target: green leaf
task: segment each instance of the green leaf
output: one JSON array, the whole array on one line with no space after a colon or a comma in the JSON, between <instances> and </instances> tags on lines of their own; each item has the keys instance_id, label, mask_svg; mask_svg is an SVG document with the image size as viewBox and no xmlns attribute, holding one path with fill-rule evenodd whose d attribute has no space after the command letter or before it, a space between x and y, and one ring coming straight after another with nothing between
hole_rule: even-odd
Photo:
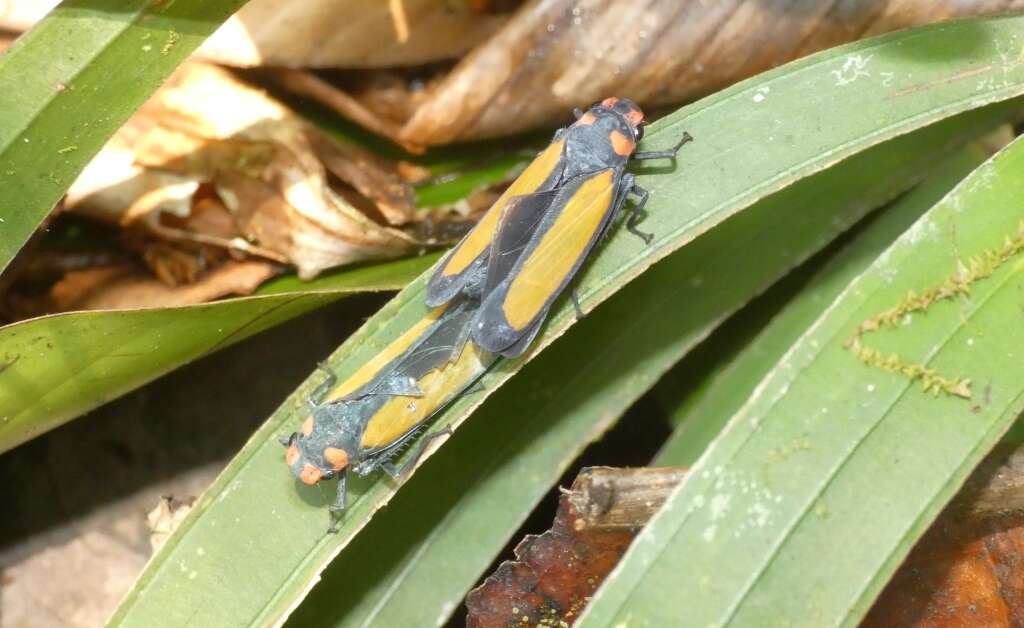
<instances>
[{"instance_id":1,"label":"green leaf","mask_svg":"<svg viewBox=\"0 0 1024 628\"><path fill-rule=\"evenodd\" d=\"M219 25L244 4L246 0L179 0L172 2L153 2L149 0L65 0L0 57L0 172L0 273L8 264L98 150L165 79Z\"/></svg>"},{"instance_id":2,"label":"green leaf","mask_svg":"<svg viewBox=\"0 0 1024 628\"><path fill-rule=\"evenodd\" d=\"M678 425L654 461L654 465L692 465L707 446L745 402L759 382L783 357L793 344L849 284L886 248L918 218L984 160L985 153L978 147L965 151L933 169L927 180L888 208L820 269L800 291L723 370L714 374L692 394L677 402L673 423ZM673 380L666 389L683 384Z\"/></svg>"},{"instance_id":3,"label":"green leaf","mask_svg":"<svg viewBox=\"0 0 1024 628\"><path fill-rule=\"evenodd\" d=\"M741 626L779 624L805 626L856 625L909 549L976 465L1024 409L1024 337L1020 333L1020 299L1024 283L1024 143L1019 139L974 173L914 225L842 293L769 374L634 543L581 618L580 626L674 624L681 608L692 625ZM848 345L852 337L886 355L896 352L903 364L920 364L951 380L970 378L972 395L968 400L946 392L924 392L920 381L859 359ZM853 335L883 313L908 301L924 307L895 313L892 326ZM930 289L966 288L948 299Z\"/></svg>"},{"instance_id":4,"label":"green leaf","mask_svg":"<svg viewBox=\"0 0 1024 628\"><path fill-rule=\"evenodd\" d=\"M965 129L958 119L956 133L949 123L884 144L800 182L738 214L652 268L579 323L494 395L325 571L322 580L290 620L291 625L412 626L436 624L448 616L541 499L585 446L604 432L657 379L729 314L872 208L891 199L932 166L941 146ZM983 157L957 159L961 177ZM716 277L715 288L702 283L703 277ZM765 259L762 250L786 251Z\"/></svg>"},{"instance_id":5,"label":"green leaf","mask_svg":"<svg viewBox=\"0 0 1024 628\"><path fill-rule=\"evenodd\" d=\"M584 306L591 309L655 262L755 201L867 148L965 110L1012 97L1024 91L1024 67L1001 63L1006 48L1014 46L1024 18L1006 18L955 23L893 35L832 50L778 69L685 108L652 126L644 147L649 150L674 144L686 129L697 139L678 157L678 167L649 168L638 180L652 192L645 228L657 235L651 247L626 234L619 234L602 247L578 283ZM278 435L292 431L303 418L305 399L320 378L318 374L300 387L250 440L148 567L115 616L114 624L145 625L191 621L220 625L267 624L281 621L306 593L326 565L394 494L396 485L378 477L351 483L349 509L337 535L327 535L325 506L332 497L333 486L299 487L284 468ZM422 277L403 291L335 353L330 365L342 378L348 375L424 315ZM522 359L501 363L483 379L483 391L464 393L435 423L455 427L495 388L527 362ZM572 308L564 305L555 311L531 356L574 323ZM979 41L964 58L950 57L949 40L963 35ZM850 77L845 69L852 63L860 69Z\"/></svg>"},{"instance_id":6,"label":"green leaf","mask_svg":"<svg viewBox=\"0 0 1024 628\"><path fill-rule=\"evenodd\" d=\"M0 328L0 452L11 448L182 365L349 294L370 291L397 290L432 264L436 255L337 272L305 283L290 276L268 283L253 296L186 307L77 312L37 318Z\"/></svg>"}]
</instances>

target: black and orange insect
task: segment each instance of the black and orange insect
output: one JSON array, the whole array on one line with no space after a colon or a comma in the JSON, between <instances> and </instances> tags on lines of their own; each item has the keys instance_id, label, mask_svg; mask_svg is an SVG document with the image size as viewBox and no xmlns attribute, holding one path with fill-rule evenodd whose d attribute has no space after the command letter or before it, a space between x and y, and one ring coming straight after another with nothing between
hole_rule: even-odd
<instances>
[{"instance_id":1,"label":"black and orange insect","mask_svg":"<svg viewBox=\"0 0 1024 628\"><path fill-rule=\"evenodd\" d=\"M337 494L330 511L337 513L346 508L346 473L350 470L362 476L379 469L397 478L403 473L390 462L439 410L469 387L500 356L520 356L536 336L554 300L563 292L597 242L607 233L631 194L637 198L626 220L626 228L649 243L651 236L636 229L649 193L624 169L629 161L672 158L691 137L686 133L670 150L635 152L643 133L643 113L631 100L610 97L585 112L576 111L577 122L557 133L549 146L536 157L475 226L438 265L427 284L426 304L435 309L339 385L333 374L309 397L310 415L298 431L286 439L286 461L298 479L309 485L338 476Z\"/></svg>"},{"instance_id":2,"label":"black and orange insect","mask_svg":"<svg viewBox=\"0 0 1024 628\"><path fill-rule=\"evenodd\" d=\"M681 146L692 139L687 133L669 150L636 152L637 144L643 136L643 112L631 100L612 97L577 115L576 123L558 132L549 146L539 154L457 246L438 265L428 284L426 302L430 307L449 303L459 294L481 301L473 321L471 337L481 349L508 357L521 356L536 336L551 306L572 279L591 250L611 226L631 193L637 198L626 221L626 229L650 242L652 236L636 229L649 194L624 170L629 160L673 159Z\"/></svg>"}]
</instances>

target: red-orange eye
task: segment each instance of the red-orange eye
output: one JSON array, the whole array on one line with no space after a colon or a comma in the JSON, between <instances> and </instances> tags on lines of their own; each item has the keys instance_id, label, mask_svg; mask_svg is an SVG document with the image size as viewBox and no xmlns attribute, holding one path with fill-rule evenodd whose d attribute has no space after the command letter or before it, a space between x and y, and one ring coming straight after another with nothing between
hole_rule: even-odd
<instances>
[{"instance_id":1,"label":"red-orange eye","mask_svg":"<svg viewBox=\"0 0 1024 628\"><path fill-rule=\"evenodd\" d=\"M321 479L322 473L321 471L312 465L306 463L299 477L301 481L308 485L314 485Z\"/></svg>"}]
</instances>

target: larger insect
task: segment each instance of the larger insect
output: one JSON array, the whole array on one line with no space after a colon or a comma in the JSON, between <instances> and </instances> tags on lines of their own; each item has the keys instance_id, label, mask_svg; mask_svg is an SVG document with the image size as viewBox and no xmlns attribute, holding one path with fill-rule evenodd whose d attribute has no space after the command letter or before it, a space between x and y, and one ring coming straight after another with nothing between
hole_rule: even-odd
<instances>
[{"instance_id":1,"label":"larger insect","mask_svg":"<svg viewBox=\"0 0 1024 628\"><path fill-rule=\"evenodd\" d=\"M351 470L362 476L380 469L397 478L403 473L390 463L438 411L472 384L498 357L518 357L530 346L555 299L564 291L593 247L608 231L631 193L637 199L626 220L626 229L649 242L652 236L636 229L649 194L624 170L629 160L674 158L681 146L692 139L686 132L670 150L635 152L643 133L643 113L632 100L610 97L585 112L576 111L577 122L557 133L549 146L536 157L475 226L438 265L427 286L426 303L434 310L338 386L333 374L309 397L310 415L299 430L283 441L287 446L286 460L296 477L310 485L335 477L340 478L331 513L340 513L346 508L346 473Z\"/></svg>"},{"instance_id":2,"label":"larger insect","mask_svg":"<svg viewBox=\"0 0 1024 628\"><path fill-rule=\"evenodd\" d=\"M558 132L547 149L540 153L468 234L439 264L428 284L426 301L429 306L443 305L461 294L482 302L472 324L471 337L481 349L516 358L527 349L538 332L553 302L566 288L593 247L610 228L631 193L637 198L626 221L626 229L650 243L652 236L636 229L649 195L625 169L630 159L635 161L674 158L681 146L692 139L686 132L670 150L635 152L643 133L644 114L630 99L611 97L577 115L576 123Z\"/></svg>"}]
</instances>

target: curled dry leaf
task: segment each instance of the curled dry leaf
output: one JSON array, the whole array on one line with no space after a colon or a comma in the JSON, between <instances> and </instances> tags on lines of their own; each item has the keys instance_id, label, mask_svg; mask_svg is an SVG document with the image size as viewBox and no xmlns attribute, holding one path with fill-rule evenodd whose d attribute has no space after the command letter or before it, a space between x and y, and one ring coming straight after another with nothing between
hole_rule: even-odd
<instances>
[{"instance_id":1,"label":"curled dry leaf","mask_svg":"<svg viewBox=\"0 0 1024 628\"><path fill-rule=\"evenodd\" d=\"M648 469L621 469L589 468L581 471L570 490L561 494L557 514L551 529L538 536L527 536L515 549L516 561L506 561L467 597L468 616L466 625L472 628L496 628L514 625L555 626L571 624L627 549L636 533L663 502L685 472L681 467Z\"/></svg>"},{"instance_id":2,"label":"curled dry leaf","mask_svg":"<svg viewBox=\"0 0 1024 628\"><path fill-rule=\"evenodd\" d=\"M191 283L173 285L152 276L133 264L116 265L69 272L50 289L48 311L115 309L129 309L145 307L167 307L199 304L228 296L249 294L264 282L279 273L280 266L261 260L251 259L241 261L229 260L200 275Z\"/></svg>"},{"instance_id":3,"label":"curled dry leaf","mask_svg":"<svg viewBox=\"0 0 1024 628\"><path fill-rule=\"evenodd\" d=\"M183 502L175 500L173 496L161 496L157 506L146 515L146 523L150 533L150 546L154 552L160 548L170 535L174 532L190 511L195 502L195 498L189 498Z\"/></svg>"},{"instance_id":4,"label":"curled dry leaf","mask_svg":"<svg viewBox=\"0 0 1024 628\"><path fill-rule=\"evenodd\" d=\"M373 99L374 90L352 92L346 107L339 96L322 100L358 122L376 114L378 122L367 126L388 135L403 146L414 147L497 137L563 123L573 107L584 107L609 95L625 95L652 109L688 101L793 59L840 44L889 31L959 17L1024 10L1024 0L871 0L859 2L797 2L793 0L682 2L675 0L532 0L524 4L500 31L473 49L443 78L426 83L426 94L409 95L419 105L404 121L397 121ZM870 74L866 65L855 70ZM418 82L409 89L420 90Z\"/></svg>"},{"instance_id":5,"label":"curled dry leaf","mask_svg":"<svg viewBox=\"0 0 1024 628\"><path fill-rule=\"evenodd\" d=\"M487 38L507 20L507 13L512 7L500 5L491 11L474 0L401 0L401 12L398 16L387 1L367 2L363 0L251 0L199 49L198 54L207 59L238 66L272 65L294 67L382 67L420 64L457 57ZM56 6L59 0L5 0L0 3L0 28L24 31ZM403 42L399 36L403 27L408 36Z\"/></svg>"},{"instance_id":6,"label":"curled dry leaf","mask_svg":"<svg viewBox=\"0 0 1024 628\"><path fill-rule=\"evenodd\" d=\"M998 447L974 472L963 489L924 536L877 601L862 626L899 626L918 628L1021 625L1024 618L1024 445ZM557 514L551 529L538 536L527 536L515 549L516 561L506 561L467 597L468 627L495 628L513 625L571 625L637 534L687 474L684 467L628 469L598 467L582 469L570 489L561 495Z\"/></svg>"},{"instance_id":7,"label":"curled dry leaf","mask_svg":"<svg viewBox=\"0 0 1024 628\"><path fill-rule=\"evenodd\" d=\"M218 67L201 63L187 64L113 137L68 191L67 204L71 210L123 226L137 227L166 240L216 246L297 266L300 276L311 277L326 268L365 259L393 257L415 250L421 244L409 234L371 219L398 224L409 221L414 206L412 188L400 178L396 166L351 146L342 146L326 139L282 105ZM334 188L333 179L348 183Z\"/></svg>"},{"instance_id":8,"label":"curled dry leaf","mask_svg":"<svg viewBox=\"0 0 1024 628\"><path fill-rule=\"evenodd\" d=\"M866 628L897 626L912 628L937 628L971 626L1015 626L1024 624L1024 473L1024 447L1004 447L996 449L974 473L956 500L950 504L917 544L878 599L862 625Z\"/></svg>"}]
</instances>

